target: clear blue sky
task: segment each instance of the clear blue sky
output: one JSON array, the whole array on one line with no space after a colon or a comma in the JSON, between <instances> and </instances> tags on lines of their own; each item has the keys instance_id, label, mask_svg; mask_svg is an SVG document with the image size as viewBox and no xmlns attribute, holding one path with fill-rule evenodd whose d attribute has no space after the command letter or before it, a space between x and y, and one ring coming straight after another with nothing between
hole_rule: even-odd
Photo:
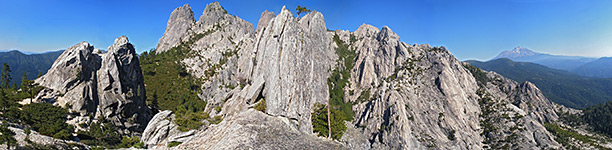
<instances>
[{"instance_id":1,"label":"clear blue sky","mask_svg":"<svg viewBox=\"0 0 612 150\"><path fill-rule=\"evenodd\" d=\"M374 1L346 0L331 1L327 0L249 0L243 1L232 0L219 2L231 15L236 15L256 25L261 13L266 9L278 13L284 4L293 11L298 4L322 12L329 29L340 29L354 31L363 23L371 24L378 27L388 26L401 37L402 41L411 44L427 43L437 46L445 46L460 60L474 59L485 60L492 58L500 52L521 46L545 53L599 57L604 56L612 56L612 1L608 0L493 0L471 1L442 0L392 1L378 0ZM186 3L191 4L196 18L201 15L205 5L214 1L202 0L28 0L0 0L0 50L13 49L35 52L64 49L81 41L88 41L98 48L105 49L120 35L126 35L136 47L139 53L154 48L165 30L166 24L172 10Z\"/></svg>"}]
</instances>

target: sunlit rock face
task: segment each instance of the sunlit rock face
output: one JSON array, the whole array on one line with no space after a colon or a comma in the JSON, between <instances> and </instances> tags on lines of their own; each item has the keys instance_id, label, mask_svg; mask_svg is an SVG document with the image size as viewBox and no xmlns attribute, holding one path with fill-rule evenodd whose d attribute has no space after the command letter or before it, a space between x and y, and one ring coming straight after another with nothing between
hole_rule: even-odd
<instances>
[{"instance_id":1,"label":"sunlit rock face","mask_svg":"<svg viewBox=\"0 0 612 150\"><path fill-rule=\"evenodd\" d=\"M138 58L133 46L128 41L127 37L121 36L115 40L114 44L108 48L108 52L102 53L98 50L94 51L94 47L86 42L82 42L67 49L54 63L48 73L39 78L35 82L50 89L39 93L37 100L54 103L59 106L68 107L69 111L76 112L77 115L69 116L69 123L75 125L82 123L90 123L94 120L102 118L109 121L120 129L119 132L123 134L138 134L143 131L152 115L151 110L146 106L145 99L144 81Z\"/></svg>"}]
</instances>

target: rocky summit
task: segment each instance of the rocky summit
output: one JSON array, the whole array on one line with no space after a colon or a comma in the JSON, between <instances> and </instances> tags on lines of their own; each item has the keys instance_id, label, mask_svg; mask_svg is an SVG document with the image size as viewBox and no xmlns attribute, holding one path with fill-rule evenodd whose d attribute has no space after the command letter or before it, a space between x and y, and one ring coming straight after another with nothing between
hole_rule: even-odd
<instances>
[{"instance_id":1,"label":"rocky summit","mask_svg":"<svg viewBox=\"0 0 612 150\"><path fill-rule=\"evenodd\" d=\"M572 131L576 127L563 123L561 111L577 113L581 112L551 102L535 85L529 82L518 83L493 72L487 72L458 60L444 47L431 46L427 44L407 44L388 26L379 28L365 23L354 31L327 29L323 13L313 10L300 18L284 7L277 13L264 10L255 30L252 24L227 12L217 1L207 5L197 22L189 5L178 7L170 15L165 32L154 51L138 55L125 36L118 37L105 54L85 41L68 48L55 62L49 72L34 82L45 87L32 101L36 103L49 103L67 108L71 112L67 122L76 126L78 130L89 130L86 125L98 122L108 122L118 128L118 133L127 136L140 136L141 148L156 149L549 149L566 149L569 142L583 149L611 148L604 140L583 141L559 137L566 131ZM80 143L72 143L83 149L93 148ZM52 139L35 136L53 143ZM67 144L55 144L64 149ZM152 82L144 79L161 79Z\"/></svg>"},{"instance_id":2,"label":"rocky summit","mask_svg":"<svg viewBox=\"0 0 612 150\"><path fill-rule=\"evenodd\" d=\"M152 116L152 111L145 105L145 94L143 77L139 62L138 57L133 46L124 35L114 40L114 44L108 47L108 52L104 53L86 42L82 42L67 49L54 63L48 73L37 79L35 82L47 88L39 93L37 97L35 98L36 102L45 102L67 107L69 111L73 112L68 121L68 123L83 129L86 129L78 124L88 124L99 121L101 119L108 120L114 125L120 128L119 133L127 135L139 135L144 129L146 125Z\"/></svg>"}]
</instances>

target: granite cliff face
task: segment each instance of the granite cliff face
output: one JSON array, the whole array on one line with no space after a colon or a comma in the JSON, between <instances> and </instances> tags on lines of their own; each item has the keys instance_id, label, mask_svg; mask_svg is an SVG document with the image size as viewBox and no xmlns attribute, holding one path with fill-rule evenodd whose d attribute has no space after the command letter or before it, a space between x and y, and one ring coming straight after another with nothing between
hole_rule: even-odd
<instances>
[{"instance_id":1,"label":"granite cliff face","mask_svg":"<svg viewBox=\"0 0 612 150\"><path fill-rule=\"evenodd\" d=\"M174 149L388 149L496 149L500 148L525 149L562 148L542 124L558 121L556 110L563 107L552 103L531 83L518 83L491 72L486 72L459 61L444 47L433 47L426 44L410 45L405 43L388 27L379 28L364 24L353 32L340 30L328 31L321 13L314 11L301 18L295 18L291 12L283 7L278 15L268 11L263 12L255 30L250 23L231 15L216 2L207 5L200 19L189 28L181 39L191 50L181 62L191 74L203 80L200 98L208 102L205 111L210 114L223 117L223 121L218 124L207 124L199 129L186 132L178 132L172 123L172 113L167 111L157 114L147 127L142 139L151 149L167 149L168 142L183 142ZM345 122L347 128L340 139L334 140L315 136L313 129L312 114L315 109L315 103L328 104L333 83L329 80L334 70L348 69L348 85L342 89L346 102L350 103L355 114L353 120ZM339 43L345 44L356 57L351 61L338 54ZM162 39L168 39L166 35L178 35L181 31L167 30ZM252 107L265 101L265 110L257 111ZM173 21L171 16L168 28L181 21ZM347 66L342 61L354 62L354 67ZM159 54L165 50L158 47Z\"/></svg>"},{"instance_id":2,"label":"granite cliff face","mask_svg":"<svg viewBox=\"0 0 612 150\"><path fill-rule=\"evenodd\" d=\"M158 50L155 52L162 52L167 50L173 47L178 45L182 37L184 37L188 30L195 22L194 14L191 10L191 7L186 3L184 6L177 8L173 11L167 24L167 27L163 37L160 39L156 48Z\"/></svg>"},{"instance_id":3,"label":"granite cliff face","mask_svg":"<svg viewBox=\"0 0 612 150\"><path fill-rule=\"evenodd\" d=\"M100 118L104 118L116 126L120 128L120 133L125 134L137 134L143 131L150 118L152 117L152 113L145 103L145 94L143 78L139 63L138 57L133 47L125 36L121 36L115 40L115 43L109 47L107 53L102 53L87 42L82 42L67 49L55 62L49 72L36 80L35 82L43 86L49 88L39 93L35 100L39 102L46 102L55 104L59 106L66 107L76 115L70 115L68 123L72 124L76 126L81 123L90 123Z\"/></svg>"}]
</instances>

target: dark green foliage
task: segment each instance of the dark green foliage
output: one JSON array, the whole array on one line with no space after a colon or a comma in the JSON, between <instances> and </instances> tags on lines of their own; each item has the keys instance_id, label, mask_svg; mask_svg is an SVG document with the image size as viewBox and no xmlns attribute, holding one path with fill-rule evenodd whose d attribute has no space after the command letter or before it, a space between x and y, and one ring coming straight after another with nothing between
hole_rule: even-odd
<instances>
[{"instance_id":1,"label":"dark green foliage","mask_svg":"<svg viewBox=\"0 0 612 150\"><path fill-rule=\"evenodd\" d=\"M263 98L259 100L259 104L258 102L254 107L254 109L264 112L266 112L266 103L265 98L264 100Z\"/></svg>"},{"instance_id":2,"label":"dark green foliage","mask_svg":"<svg viewBox=\"0 0 612 150\"><path fill-rule=\"evenodd\" d=\"M68 112L65 108L57 107L47 103L33 103L24 106L21 112L21 120L25 123L29 125L35 130L44 135L51 136L55 138L64 139L69 140L73 138L71 134L74 128L66 123L66 117Z\"/></svg>"},{"instance_id":3,"label":"dark green foliage","mask_svg":"<svg viewBox=\"0 0 612 150\"><path fill-rule=\"evenodd\" d=\"M314 112L312 113L312 117L313 131L319 135L320 136L322 136L327 137L329 134L328 121L327 106L316 102ZM338 110L334 109L330 109L331 123L331 132L332 130L331 138L336 139L340 139L344 133L346 129L346 127L344 123L344 119L341 114L342 112Z\"/></svg>"},{"instance_id":4,"label":"dark green foliage","mask_svg":"<svg viewBox=\"0 0 612 150\"><path fill-rule=\"evenodd\" d=\"M50 144L44 145L46 144L40 144L29 141L28 140L28 145L27 145L23 147L20 146L18 149L23 150L58 150L57 148Z\"/></svg>"},{"instance_id":5,"label":"dark green foliage","mask_svg":"<svg viewBox=\"0 0 612 150\"><path fill-rule=\"evenodd\" d=\"M350 70L353 68L356 55L354 49L349 49L349 45L340 40L337 34L333 38L338 48L336 48L336 53L339 57L338 62L339 68L334 69L328 81L328 86L330 95L329 102L330 109L329 109L332 134L332 138L337 139L341 138L346 128L344 121L349 121L353 120L354 113L352 109L352 103L345 101L345 87L349 84L348 80L350 77ZM329 128L327 121L327 106L317 106L312 118L314 131L319 133L319 136L328 136ZM323 109L325 110L318 110Z\"/></svg>"},{"instance_id":6,"label":"dark green foliage","mask_svg":"<svg viewBox=\"0 0 612 150\"><path fill-rule=\"evenodd\" d=\"M582 119L590 126L596 131L604 134L610 137L612 137L612 101L606 103L587 108L583 111L584 113Z\"/></svg>"},{"instance_id":7,"label":"dark green foliage","mask_svg":"<svg viewBox=\"0 0 612 150\"><path fill-rule=\"evenodd\" d=\"M138 148L144 148L144 143L140 142L140 137L136 136L135 137L131 137L123 136L123 137L120 144L116 147L119 148L127 148L131 147Z\"/></svg>"},{"instance_id":8,"label":"dark green foliage","mask_svg":"<svg viewBox=\"0 0 612 150\"><path fill-rule=\"evenodd\" d=\"M102 118L98 122L94 122L89 125L89 131L77 131L78 136L82 143L89 145L95 146L99 146L109 148L120 148L120 146L126 146L122 144L123 137L117 133L116 127L106 120Z\"/></svg>"},{"instance_id":9,"label":"dark green foliage","mask_svg":"<svg viewBox=\"0 0 612 150\"><path fill-rule=\"evenodd\" d=\"M169 143L167 147L172 147L180 145L182 142L177 142L173 141Z\"/></svg>"},{"instance_id":10,"label":"dark green foliage","mask_svg":"<svg viewBox=\"0 0 612 150\"><path fill-rule=\"evenodd\" d=\"M494 71L506 77L519 82L529 81L535 84L542 92L545 96L554 102L570 107L577 108L583 108L606 102L607 101L612 100L612 79L590 78L579 76L565 71L553 69L540 65L532 63L520 62L514 62L508 59L498 59L486 62L472 61L465 61L472 65L485 70Z\"/></svg>"},{"instance_id":11,"label":"dark green foliage","mask_svg":"<svg viewBox=\"0 0 612 150\"><path fill-rule=\"evenodd\" d=\"M9 65L6 63L4 63L1 71L0 78L0 83L1 88L9 89L7 88L11 87L9 85L12 79L10 73L12 72Z\"/></svg>"},{"instance_id":12,"label":"dark green foliage","mask_svg":"<svg viewBox=\"0 0 612 150\"><path fill-rule=\"evenodd\" d=\"M560 110L555 112L559 115L559 120L568 125L576 127L576 126L580 126L585 124L587 122L583 119L583 115L570 113Z\"/></svg>"},{"instance_id":13,"label":"dark green foliage","mask_svg":"<svg viewBox=\"0 0 612 150\"><path fill-rule=\"evenodd\" d=\"M491 81L490 80L487 76L487 73L481 70L481 69L468 64L467 63L464 67L469 70L474 77L478 83L479 86L481 87L485 87L487 82Z\"/></svg>"},{"instance_id":14,"label":"dark green foliage","mask_svg":"<svg viewBox=\"0 0 612 150\"><path fill-rule=\"evenodd\" d=\"M179 107L183 107L192 112L202 111L206 105L206 102L199 99L197 95L200 83L197 79L189 74L179 61L186 57L187 54L190 50L183 46L178 46L160 54L155 54L154 50L147 53L143 53L140 57L146 88L147 100L148 105L161 110L169 110L176 111Z\"/></svg>"},{"instance_id":15,"label":"dark green foliage","mask_svg":"<svg viewBox=\"0 0 612 150\"><path fill-rule=\"evenodd\" d=\"M216 116L215 116L212 118L210 118L208 119L211 124L216 124L220 123L223 119L222 116L218 115Z\"/></svg>"},{"instance_id":16,"label":"dark green foliage","mask_svg":"<svg viewBox=\"0 0 612 150\"><path fill-rule=\"evenodd\" d=\"M344 89L347 85L350 77L350 71L353 68L356 55L354 50L349 49L349 45L346 44L340 40L338 35L336 34L333 39L338 46L336 49L336 53L339 57L338 62L339 64L343 64L344 68L338 68L333 70L332 74L328 80L328 84L330 96L329 103L332 109L339 110L341 112L338 117L343 119L349 121L353 120L354 113L352 109L352 103L346 102L345 99Z\"/></svg>"},{"instance_id":17,"label":"dark green foliage","mask_svg":"<svg viewBox=\"0 0 612 150\"><path fill-rule=\"evenodd\" d=\"M16 102L17 98L15 98L17 93L19 93L12 89L1 89L0 87L0 112L2 112L2 114L0 114L0 117L3 117L5 121L17 123L18 122L20 118L21 111L20 109L21 105Z\"/></svg>"},{"instance_id":18,"label":"dark green foliage","mask_svg":"<svg viewBox=\"0 0 612 150\"><path fill-rule=\"evenodd\" d=\"M192 36L189 41L183 43L164 52L157 54L152 50L148 52L144 52L140 57L146 87L147 99L147 105L162 110L169 110L174 111L178 119L172 120L179 125L179 129L183 131L192 129L196 129L203 125L202 121L209 118L208 114L204 112L207 102L199 98L197 94L200 90L201 80L189 74L183 65L180 61L193 55L191 47L195 42L208 35L221 29L221 25L216 24L213 29L209 30L204 33ZM206 76L204 80L208 80L208 78L216 74L216 69L220 68L227 60L226 56L237 54L237 50L227 53L223 53L223 57L219 63L211 67L205 71ZM214 109L220 111L219 107Z\"/></svg>"},{"instance_id":19,"label":"dark green foliage","mask_svg":"<svg viewBox=\"0 0 612 150\"><path fill-rule=\"evenodd\" d=\"M544 123L545 128L551 133L555 136L555 141L559 142L561 144L567 149L580 149L571 143L570 144L571 139L574 139L579 141L582 143L591 145L598 149L608 149L595 144L597 140L602 140L597 138L580 134L578 132L571 130L573 129L568 129L564 127L562 127L556 124L546 123Z\"/></svg>"},{"instance_id":20,"label":"dark green foliage","mask_svg":"<svg viewBox=\"0 0 612 150\"><path fill-rule=\"evenodd\" d=\"M38 91L42 90L42 87L38 86L38 84L33 81L35 80L28 80L25 71L24 74L21 81L22 81L20 88L22 89L22 92L29 93L29 98L34 98L34 94L40 92Z\"/></svg>"},{"instance_id":21,"label":"dark green foliage","mask_svg":"<svg viewBox=\"0 0 612 150\"><path fill-rule=\"evenodd\" d=\"M3 123L0 127L0 134L1 132L0 139L0 144L4 144L6 143L9 148L9 150L11 146L15 146L17 143L16 139L14 137L15 133L12 130L8 129L8 125L5 123Z\"/></svg>"},{"instance_id":22,"label":"dark green foliage","mask_svg":"<svg viewBox=\"0 0 612 150\"><path fill-rule=\"evenodd\" d=\"M216 113L217 112L221 112L222 108L222 106L218 106L216 107L215 108Z\"/></svg>"},{"instance_id":23,"label":"dark green foliage","mask_svg":"<svg viewBox=\"0 0 612 150\"><path fill-rule=\"evenodd\" d=\"M365 102L370 100L373 98L370 95L370 89L368 89L363 91L362 91L359 97L358 96L358 101L361 102Z\"/></svg>"},{"instance_id":24,"label":"dark green foliage","mask_svg":"<svg viewBox=\"0 0 612 150\"><path fill-rule=\"evenodd\" d=\"M494 100L486 93L484 91L481 86L481 88L477 91L477 94L482 98L479 100L479 104L482 112L480 115L481 120L480 121L480 125L483 129L480 135L484 137L485 139L484 138L483 144L489 144L490 148L495 149L499 149L500 145L499 145L495 142L496 140L493 134L498 132L498 128L493 124L499 121L495 117L492 113L496 111L493 107L495 104Z\"/></svg>"},{"instance_id":25,"label":"dark green foliage","mask_svg":"<svg viewBox=\"0 0 612 150\"><path fill-rule=\"evenodd\" d=\"M28 74L27 79L32 80L37 78L37 73L45 74L51 67L54 62L64 51L57 51L39 54L33 54L27 55L15 50L14 51L4 52L0 52L0 64L6 63L11 66L12 71L10 74L13 78L17 85L21 85L22 79L20 78L14 78L16 77L20 77L24 72Z\"/></svg>"},{"instance_id":26,"label":"dark green foliage","mask_svg":"<svg viewBox=\"0 0 612 150\"><path fill-rule=\"evenodd\" d=\"M300 6L298 5L296 9L297 13L297 17L299 17L300 14L306 12L311 12L311 10L309 10L305 7Z\"/></svg>"},{"instance_id":27,"label":"dark green foliage","mask_svg":"<svg viewBox=\"0 0 612 150\"><path fill-rule=\"evenodd\" d=\"M187 109L183 107L179 107L179 109L175 112L175 116L174 123L178 124L179 125L178 129L184 132L188 131L192 129L199 129L200 125L201 126L205 124L201 122L205 119L209 119L209 114L201 111L197 112L188 111Z\"/></svg>"},{"instance_id":28,"label":"dark green foliage","mask_svg":"<svg viewBox=\"0 0 612 150\"><path fill-rule=\"evenodd\" d=\"M10 107L11 103L14 103L14 101L8 98L7 94L4 89L0 89L0 112L4 112L6 110Z\"/></svg>"}]
</instances>

